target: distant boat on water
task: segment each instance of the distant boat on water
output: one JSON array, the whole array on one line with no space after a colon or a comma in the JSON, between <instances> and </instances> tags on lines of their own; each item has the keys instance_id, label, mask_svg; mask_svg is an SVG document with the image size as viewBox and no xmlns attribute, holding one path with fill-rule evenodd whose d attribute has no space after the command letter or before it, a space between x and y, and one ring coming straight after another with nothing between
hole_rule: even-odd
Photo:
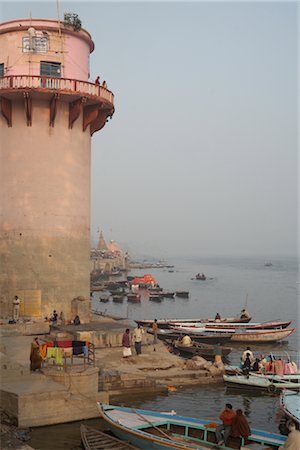
<instances>
[{"instance_id":1,"label":"distant boat on water","mask_svg":"<svg viewBox=\"0 0 300 450\"><path fill-rule=\"evenodd\" d=\"M265 267L269 267L273 266L272 262L270 261L265 261L264 265Z\"/></svg>"}]
</instances>

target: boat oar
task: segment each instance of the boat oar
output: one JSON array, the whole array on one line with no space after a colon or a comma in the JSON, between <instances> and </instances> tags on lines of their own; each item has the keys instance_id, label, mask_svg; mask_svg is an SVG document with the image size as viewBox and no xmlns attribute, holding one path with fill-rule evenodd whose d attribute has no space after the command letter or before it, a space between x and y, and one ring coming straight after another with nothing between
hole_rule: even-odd
<instances>
[{"instance_id":1,"label":"boat oar","mask_svg":"<svg viewBox=\"0 0 300 450\"><path fill-rule=\"evenodd\" d=\"M162 435L170 440L174 441L176 439L174 439L162 430L154 425L154 424L145 417L143 416L135 410L134 411L142 420L146 422L150 425L156 430L160 432Z\"/></svg>"}]
</instances>

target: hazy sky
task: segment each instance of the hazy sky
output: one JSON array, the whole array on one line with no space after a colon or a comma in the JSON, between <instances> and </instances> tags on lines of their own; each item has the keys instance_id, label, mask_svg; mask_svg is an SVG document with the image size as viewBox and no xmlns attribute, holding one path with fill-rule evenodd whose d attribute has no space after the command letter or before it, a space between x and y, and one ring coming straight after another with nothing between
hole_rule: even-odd
<instances>
[{"instance_id":1,"label":"hazy sky","mask_svg":"<svg viewBox=\"0 0 300 450\"><path fill-rule=\"evenodd\" d=\"M95 51L91 54L90 65L92 82L98 74L115 94L115 115L102 131L94 134L92 144L92 207L91 230L92 238L98 238L97 230L102 229L107 240L114 239L133 253L140 252L159 256L180 255L202 256L213 255L257 255L267 259L275 255L297 255L297 152L298 100L297 3L155 2L59 2L60 19L66 11L78 13L84 28L90 32L95 43ZM1 7L1 21L17 18L57 18L57 1L47 2L2 2Z\"/></svg>"}]
</instances>

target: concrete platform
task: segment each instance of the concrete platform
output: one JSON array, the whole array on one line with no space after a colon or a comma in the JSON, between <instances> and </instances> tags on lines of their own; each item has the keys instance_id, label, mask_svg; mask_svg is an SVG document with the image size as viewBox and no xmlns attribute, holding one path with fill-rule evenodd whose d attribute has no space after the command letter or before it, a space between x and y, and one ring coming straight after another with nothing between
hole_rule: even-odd
<instances>
[{"instance_id":1,"label":"concrete platform","mask_svg":"<svg viewBox=\"0 0 300 450\"><path fill-rule=\"evenodd\" d=\"M5 336L22 336L37 335L41 335L46 334L50 332L50 326L49 322L41 322L31 322L33 323L28 322L12 324L6 324L0 323L0 337Z\"/></svg>"}]
</instances>

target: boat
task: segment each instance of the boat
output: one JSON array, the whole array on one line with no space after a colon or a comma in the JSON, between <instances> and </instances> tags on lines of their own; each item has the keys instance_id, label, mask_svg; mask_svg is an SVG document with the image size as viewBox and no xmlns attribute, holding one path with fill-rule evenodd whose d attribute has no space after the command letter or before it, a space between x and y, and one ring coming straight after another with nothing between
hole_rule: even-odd
<instances>
[{"instance_id":1,"label":"boat","mask_svg":"<svg viewBox=\"0 0 300 450\"><path fill-rule=\"evenodd\" d=\"M189 292L187 291L176 291L176 295L177 297L188 298L189 296Z\"/></svg>"},{"instance_id":2,"label":"boat","mask_svg":"<svg viewBox=\"0 0 300 450\"><path fill-rule=\"evenodd\" d=\"M159 294L150 294L149 299L150 301L161 302L162 300L162 296Z\"/></svg>"},{"instance_id":3,"label":"boat","mask_svg":"<svg viewBox=\"0 0 300 450\"><path fill-rule=\"evenodd\" d=\"M127 301L129 302L136 303L140 303L141 299L141 295L139 294L131 293L129 294L128 292L127 297Z\"/></svg>"},{"instance_id":4,"label":"boat","mask_svg":"<svg viewBox=\"0 0 300 450\"><path fill-rule=\"evenodd\" d=\"M283 375L267 374L261 374L253 372L249 372L248 374L223 375L224 382L232 387L241 388L260 389L266 390L270 393L278 393L284 389L292 389L296 390L300 389L300 374Z\"/></svg>"},{"instance_id":5,"label":"boat","mask_svg":"<svg viewBox=\"0 0 300 450\"><path fill-rule=\"evenodd\" d=\"M212 344L218 344L224 343L230 341L232 334L230 333L210 333L206 332L207 333L192 334L192 341L207 343ZM187 334L188 333L177 332L172 330L158 329L157 333L157 337L162 340L174 341L178 339ZM151 329L147 329L147 333L152 334L154 333Z\"/></svg>"},{"instance_id":6,"label":"boat","mask_svg":"<svg viewBox=\"0 0 300 450\"><path fill-rule=\"evenodd\" d=\"M196 273L195 279L198 280L206 280L206 277L204 273L198 273L197 275Z\"/></svg>"},{"instance_id":7,"label":"boat","mask_svg":"<svg viewBox=\"0 0 300 450\"><path fill-rule=\"evenodd\" d=\"M247 317L241 318L241 316L237 316L235 317L225 317L217 320L214 318L210 318L204 319L206 318L190 319L158 319L157 322L159 328L166 329L180 322L182 325L192 323L194 324L199 323L199 324L206 323L217 323L218 325L222 324L231 323L229 324L236 323L247 323L251 321L251 316ZM142 326L148 327L152 327L153 319L142 319L140 320L136 320L134 321ZM178 292L184 293L184 295L187 294L187 298L190 294L186 291L176 291L176 296L178 296Z\"/></svg>"},{"instance_id":8,"label":"boat","mask_svg":"<svg viewBox=\"0 0 300 450\"><path fill-rule=\"evenodd\" d=\"M268 330L247 330L240 332L238 329L233 335L232 333L231 342L253 342L257 343L276 342L287 338L291 334L295 331L295 328L286 328L288 329Z\"/></svg>"},{"instance_id":9,"label":"boat","mask_svg":"<svg viewBox=\"0 0 300 450\"><path fill-rule=\"evenodd\" d=\"M184 356L186 355L193 356L197 355L209 360L213 360L215 355L215 347L212 345L192 341L190 345L182 345L181 340L177 340L171 343L175 349L179 350L180 354ZM230 347L220 347L221 356L226 358L230 353L233 349Z\"/></svg>"},{"instance_id":10,"label":"boat","mask_svg":"<svg viewBox=\"0 0 300 450\"><path fill-rule=\"evenodd\" d=\"M109 302L109 297L100 297L99 301L103 303L105 303Z\"/></svg>"},{"instance_id":11,"label":"boat","mask_svg":"<svg viewBox=\"0 0 300 450\"><path fill-rule=\"evenodd\" d=\"M300 392L298 391L285 389L280 394L280 407L284 414L288 420L292 420L295 424L297 429L300 430Z\"/></svg>"},{"instance_id":12,"label":"boat","mask_svg":"<svg viewBox=\"0 0 300 450\"><path fill-rule=\"evenodd\" d=\"M85 450L101 450L110 448L116 450L126 450L128 449L137 450L137 448L124 441L122 441L111 435L107 433L87 426L81 423L80 428L81 440Z\"/></svg>"},{"instance_id":13,"label":"boat","mask_svg":"<svg viewBox=\"0 0 300 450\"><path fill-rule=\"evenodd\" d=\"M174 298L175 294L175 292L171 291L161 291L160 294L161 295L166 298Z\"/></svg>"},{"instance_id":14,"label":"boat","mask_svg":"<svg viewBox=\"0 0 300 450\"><path fill-rule=\"evenodd\" d=\"M124 297L124 295L114 295L113 298L113 302L118 303L123 303Z\"/></svg>"},{"instance_id":15,"label":"boat","mask_svg":"<svg viewBox=\"0 0 300 450\"><path fill-rule=\"evenodd\" d=\"M204 326L208 328L213 328L217 330L230 329L230 328L235 329L249 330L270 329L284 329L288 327L293 321L277 321L259 323L227 322L221 323L215 322L217 323L205 322L175 322L174 325L175 326L195 328Z\"/></svg>"},{"instance_id":16,"label":"boat","mask_svg":"<svg viewBox=\"0 0 300 450\"><path fill-rule=\"evenodd\" d=\"M201 450L210 449L216 445L215 428L210 428L211 422L204 420L180 416L175 413L163 413L117 406L102 404L98 403L98 409L101 417L112 433L120 439L129 442L141 449L148 450ZM259 444L261 450L268 448L277 449L286 442L286 436L253 429L246 443L243 438L230 438L227 446L219 444L218 448L223 449L230 449L243 447L244 450L251 449L251 445Z\"/></svg>"}]
</instances>

